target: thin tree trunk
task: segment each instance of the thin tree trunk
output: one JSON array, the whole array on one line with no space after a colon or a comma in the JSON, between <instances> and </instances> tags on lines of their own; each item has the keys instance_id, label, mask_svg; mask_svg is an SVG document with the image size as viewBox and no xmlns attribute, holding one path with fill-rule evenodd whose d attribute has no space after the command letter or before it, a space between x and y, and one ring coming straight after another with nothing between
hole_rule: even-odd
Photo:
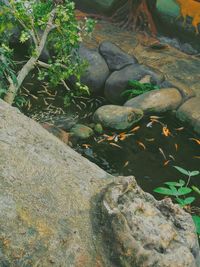
<instances>
[{"instance_id":1,"label":"thin tree trunk","mask_svg":"<svg viewBox=\"0 0 200 267\"><path fill-rule=\"evenodd\" d=\"M53 26L53 22L55 15L55 8L54 8L51 13L48 21L47 24L46 28L43 33L40 40L39 45L36 43L35 42L36 50L36 56L32 56L22 68L19 72L19 73L17 77L17 83L10 82L10 85L4 98L4 99L7 103L12 104L18 91L22 84L24 80L30 72L35 66L37 61L40 56L43 49L47 40L48 35L51 30L55 28L54 24Z\"/></svg>"},{"instance_id":2,"label":"thin tree trunk","mask_svg":"<svg viewBox=\"0 0 200 267\"><path fill-rule=\"evenodd\" d=\"M22 68L19 73L17 77L17 84L16 84L12 82L8 89L8 90L4 98L4 102L5 101L10 104L12 104L16 95L16 94L18 90L21 86L23 82L26 77L35 66L35 64L38 58L34 57L31 57L27 62Z\"/></svg>"}]
</instances>

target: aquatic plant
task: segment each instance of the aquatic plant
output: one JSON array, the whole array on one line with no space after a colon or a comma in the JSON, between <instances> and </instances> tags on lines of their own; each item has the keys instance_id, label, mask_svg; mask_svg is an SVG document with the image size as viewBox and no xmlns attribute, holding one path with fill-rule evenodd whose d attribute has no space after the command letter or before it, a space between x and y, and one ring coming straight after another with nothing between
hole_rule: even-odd
<instances>
[{"instance_id":1,"label":"aquatic plant","mask_svg":"<svg viewBox=\"0 0 200 267\"><path fill-rule=\"evenodd\" d=\"M173 182L165 182L166 187L158 187L154 189L154 192L167 196L171 196L181 207L186 209L190 205L194 202L196 198L193 196L185 196L187 195L195 192L200 195L200 189L195 186L188 187L191 181L191 178L200 174L200 172L195 170L193 171L189 171L185 169L178 166L174 166L174 168L187 177L187 181L185 181L181 179L180 178L178 182L171 181ZM195 224L197 233L200 234L200 216L196 215L193 215L192 217Z\"/></svg>"},{"instance_id":2,"label":"aquatic plant","mask_svg":"<svg viewBox=\"0 0 200 267\"><path fill-rule=\"evenodd\" d=\"M129 88L123 92L122 92L121 96L126 98L128 100L134 97L150 91L153 90L159 89L159 87L158 86L151 83L142 83L136 80L129 80L128 84Z\"/></svg>"}]
</instances>

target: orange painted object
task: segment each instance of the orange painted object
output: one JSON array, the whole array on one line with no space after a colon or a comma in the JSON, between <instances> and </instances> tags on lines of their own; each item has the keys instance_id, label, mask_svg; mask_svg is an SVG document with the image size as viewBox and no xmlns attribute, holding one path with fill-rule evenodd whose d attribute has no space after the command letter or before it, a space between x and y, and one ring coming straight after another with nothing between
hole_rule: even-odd
<instances>
[{"instance_id":1,"label":"orange painted object","mask_svg":"<svg viewBox=\"0 0 200 267\"><path fill-rule=\"evenodd\" d=\"M175 0L180 7L180 14L183 18L185 23L187 16L192 17L192 24L196 31L196 34L199 34L198 25L200 22L200 2L193 0Z\"/></svg>"}]
</instances>

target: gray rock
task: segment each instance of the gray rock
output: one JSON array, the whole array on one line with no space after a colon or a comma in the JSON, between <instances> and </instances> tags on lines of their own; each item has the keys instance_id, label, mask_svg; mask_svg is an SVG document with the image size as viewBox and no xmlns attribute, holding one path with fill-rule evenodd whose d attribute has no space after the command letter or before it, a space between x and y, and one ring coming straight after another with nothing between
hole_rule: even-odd
<instances>
[{"instance_id":1,"label":"gray rock","mask_svg":"<svg viewBox=\"0 0 200 267\"><path fill-rule=\"evenodd\" d=\"M143 266L150 267L200 267L200 252L195 227L191 215L187 213L177 205L174 205L169 198L159 201L155 200L153 196L143 191L137 184L133 177L122 177L121 182L111 184L104 190L101 205L103 214L102 219L102 223L104 226L104 234L107 244L109 244L116 258L122 264L119 266L134 267L139 267Z\"/></svg>"},{"instance_id":2,"label":"gray rock","mask_svg":"<svg viewBox=\"0 0 200 267\"><path fill-rule=\"evenodd\" d=\"M123 130L127 129L133 125L135 123L142 119L143 115L143 114L142 110L127 107L112 105L106 105L97 109L95 113L94 114L94 121L98 123L101 123L103 127L111 128L114 129L119 130Z\"/></svg>"},{"instance_id":3,"label":"gray rock","mask_svg":"<svg viewBox=\"0 0 200 267\"><path fill-rule=\"evenodd\" d=\"M69 131L78 121L78 117L77 115L69 114L66 114L62 115L58 115L54 117L50 117L52 118L50 120L46 119L42 122L48 122L61 129L65 131Z\"/></svg>"},{"instance_id":4,"label":"gray rock","mask_svg":"<svg viewBox=\"0 0 200 267\"><path fill-rule=\"evenodd\" d=\"M74 137L81 139L87 139L93 135L94 134L93 130L89 127L82 124L76 124L76 125L72 127L71 132L72 133Z\"/></svg>"},{"instance_id":5,"label":"gray rock","mask_svg":"<svg viewBox=\"0 0 200 267\"><path fill-rule=\"evenodd\" d=\"M118 178L110 175L78 154L44 129L37 123L21 114L18 110L0 100L0 226L0 238L1 242L0 261L0 266L43 266L92 267L96 266L109 267L116 267L116 264L110 261L111 256L115 252L118 258L122 261L128 257L131 261L135 254L130 250L126 250L131 246L130 239L135 236L123 226L128 221L132 225L132 215L138 202L133 201L133 211L130 207L130 216L127 218L127 212L123 212L125 220L117 221L112 209L119 210L119 220L121 215L117 201L121 205L125 198L129 200L129 192L131 191L131 198L136 197L141 189L131 184L124 178L123 188ZM198 260L199 250L194 232L194 226L189 215L175 206L171 205L169 213L165 205L161 214L155 201L155 208L157 212L154 226L159 226L157 214L161 217L161 230L153 228L150 232L137 231L143 241L145 234L150 236L154 246L157 250L149 251L149 242L145 248L153 256L159 253L159 249L165 247L166 243L170 245L167 255L172 255L173 267L179 262L180 258L188 260L189 250L191 251L191 263L195 255ZM101 234L104 229L98 220L101 214L100 203L100 191L114 180L119 183L113 188L121 194L112 207L113 199L109 194L110 199L103 197L108 202L109 214L104 221L110 222L115 219L114 223L107 230L114 230L111 235L107 235L114 246L114 252L104 248L108 245L104 240ZM151 213L153 208L149 203L150 210L145 209L145 220L137 215L140 220L139 229L151 229L151 223L148 228L141 228L151 220L155 220ZM175 230L170 228L172 221L176 227L177 235L174 235L174 240L170 239ZM181 247L176 259L171 253L177 252L177 246ZM138 214L143 209L139 203ZM164 214L170 214L165 222ZM125 265L126 261L122 266L138 266L136 265ZM151 195L142 193L152 199ZM182 236L184 236L184 242L180 241ZM166 254L159 254L163 258ZM108 215L103 210L103 215ZM132 192L136 187L137 191ZM138 231L133 226L133 230ZM183 263L182 267L187 267ZM178 213L173 211L177 209Z\"/></svg>"},{"instance_id":6,"label":"gray rock","mask_svg":"<svg viewBox=\"0 0 200 267\"><path fill-rule=\"evenodd\" d=\"M192 126L192 127L196 132L200 134L200 97L195 97L190 99L181 105L179 109L177 110L176 115L180 120L187 123Z\"/></svg>"},{"instance_id":7,"label":"gray rock","mask_svg":"<svg viewBox=\"0 0 200 267\"><path fill-rule=\"evenodd\" d=\"M124 106L142 109L144 113L149 113L153 112L157 113L169 111L174 110L178 108L182 102L182 97L180 93L177 89L173 88L166 88L164 89L154 90L143 94L133 98L127 101L124 105Z\"/></svg>"},{"instance_id":8,"label":"gray rock","mask_svg":"<svg viewBox=\"0 0 200 267\"><path fill-rule=\"evenodd\" d=\"M95 202L93 197L113 178L94 164L85 159L44 129L37 123L23 115L14 108L0 100L0 226L0 234L1 246L0 253L0 266L38 266L46 267L53 266L72 267L85 266L89 267L100 266L111 267L113 265L103 252L101 239L96 237L93 230L93 224L97 222L96 215L97 211L92 208Z\"/></svg>"},{"instance_id":9,"label":"gray rock","mask_svg":"<svg viewBox=\"0 0 200 267\"><path fill-rule=\"evenodd\" d=\"M95 93L99 93L104 90L104 85L106 80L109 75L109 70L107 65L105 61L101 55L96 51L90 50L83 46L81 46L79 50L79 54L81 58L82 59L86 61L88 65L86 70L84 74L82 75L81 80L82 83L88 86L91 91Z\"/></svg>"},{"instance_id":10,"label":"gray rock","mask_svg":"<svg viewBox=\"0 0 200 267\"><path fill-rule=\"evenodd\" d=\"M131 80L139 80L145 76L146 75L151 75L152 83L156 84L160 84L164 79L165 78L161 75L157 74L150 69L142 65L136 64L135 65L131 65L124 68L118 71L115 71L110 75L105 84L105 95L108 100L112 103L117 104L122 104L124 101L123 97L121 96L122 92L126 90L128 85L128 81Z\"/></svg>"},{"instance_id":11,"label":"gray rock","mask_svg":"<svg viewBox=\"0 0 200 267\"><path fill-rule=\"evenodd\" d=\"M103 56L110 70L113 71L119 70L129 65L133 64L138 63L137 59L134 57L129 55L120 49L119 47L112 43L108 41L105 41L100 44L99 49L100 54Z\"/></svg>"}]
</instances>

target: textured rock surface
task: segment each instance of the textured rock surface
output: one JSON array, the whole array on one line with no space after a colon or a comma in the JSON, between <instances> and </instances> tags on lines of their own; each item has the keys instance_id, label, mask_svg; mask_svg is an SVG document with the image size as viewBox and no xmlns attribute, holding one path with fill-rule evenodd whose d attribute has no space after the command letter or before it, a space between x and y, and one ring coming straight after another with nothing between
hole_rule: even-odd
<instances>
[{"instance_id":1,"label":"textured rock surface","mask_svg":"<svg viewBox=\"0 0 200 267\"><path fill-rule=\"evenodd\" d=\"M103 127L112 128L112 129L121 130L127 129L133 125L135 123L142 119L143 115L143 114L142 110L127 107L112 105L106 105L97 109L95 113L94 114L94 121L98 123L101 123Z\"/></svg>"},{"instance_id":2,"label":"textured rock surface","mask_svg":"<svg viewBox=\"0 0 200 267\"><path fill-rule=\"evenodd\" d=\"M122 50L127 52L128 54L136 57L140 63L151 67L157 71L157 72L162 73L171 84L179 88L184 91L188 95L195 94L200 97L199 83L200 77L200 59L197 57L192 57L174 48L169 45L168 49L152 49L148 48L157 40L152 40L152 38L135 33L126 31L108 22L102 21L98 21L97 27L95 29L92 40L88 39L83 42L91 48L96 48L102 42L108 40L114 43L119 46ZM200 34L196 37L200 38ZM172 23L174 24L174 20ZM199 48L199 41L198 46Z\"/></svg>"},{"instance_id":3,"label":"textured rock surface","mask_svg":"<svg viewBox=\"0 0 200 267\"><path fill-rule=\"evenodd\" d=\"M119 47L112 43L108 41L105 41L100 44L99 49L100 54L103 56L108 66L111 71L119 70L129 65L134 64L138 62L136 58L132 56L129 55L120 49Z\"/></svg>"},{"instance_id":4,"label":"textured rock surface","mask_svg":"<svg viewBox=\"0 0 200 267\"><path fill-rule=\"evenodd\" d=\"M177 89L173 88L166 88L164 89L154 90L133 98L127 101L124 105L130 107L142 109L145 112L143 113L158 112L156 113L164 112L176 109L181 103L182 101L182 97L180 93Z\"/></svg>"},{"instance_id":5,"label":"textured rock surface","mask_svg":"<svg viewBox=\"0 0 200 267\"><path fill-rule=\"evenodd\" d=\"M55 115L49 119L47 118L40 118L41 122L44 123L48 123L54 125L54 126L59 128L65 131L69 131L78 121L78 116L74 114L67 114L63 115Z\"/></svg>"},{"instance_id":6,"label":"textured rock surface","mask_svg":"<svg viewBox=\"0 0 200 267\"><path fill-rule=\"evenodd\" d=\"M182 263L181 267L194 267L194 258L198 259L199 250L194 232L194 226L189 215L171 204L163 205L153 199L150 195L145 193L133 183L123 177L125 184L121 182L118 177L113 177L82 157L44 129L37 123L24 116L18 111L0 100L0 234L0 266L40 266L47 267L51 266L88 267L139 267L144 266L153 267L161 265L149 265L159 255L163 262L167 261L170 255L174 265L167 265L179 267L176 263ZM103 214L103 222L107 222L107 231L112 231L106 235L110 243L114 244L110 252L102 234L102 225L99 220ZM102 188L107 188L103 200L103 213L99 208ZM131 265L133 261L143 260L143 254L148 260L146 265ZM139 228L134 227L134 215L137 219ZM143 199L144 207L138 198L142 195L146 196ZM116 259L111 262L110 256L116 255ZM117 184L108 186L112 181L117 181ZM170 251L179 253L175 257ZM148 230L154 225L154 231ZM166 247L171 248L163 253ZM147 204L144 199L150 200ZM184 242L181 241L184 235ZM165 216L169 217L165 221Z\"/></svg>"},{"instance_id":7,"label":"textured rock surface","mask_svg":"<svg viewBox=\"0 0 200 267\"><path fill-rule=\"evenodd\" d=\"M98 245L100 240L95 237L92 225L94 222L98 212L93 209L94 197L101 187L110 181L111 176L106 173L95 165L82 157L45 130L37 123L26 117L0 100L0 226L0 266L41 266L46 267L53 266L82 267L113 266L102 252L101 246Z\"/></svg>"},{"instance_id":8,"label":"textured rock surface","mask_svg":"<svg viewBox=\"0 0 200 267\"><path fill-rule=\"evenodd\" d=\"M101 55L96 51L91 50L86 48L82 45L79 50L79 54L81 58L81 59L86 60L87 64L88 64L87 68L85 72L82 76L81 78L81 82L89 87L89 89L93 92L98 93L103 90L105 82L109 74L109 70L107 65L105 61Z\"/></svg>"},{"instance_id":9,"label":"textured rock surface","mask_svg":"<svg viewBox=\"0 0 200 267\"><path fill-rule=\"evenodd\" d=\"M73 135L74 136L81 139L87 139L93 135L94 134L93 130L89 127L82 124L76 124L71 130L71 132Z\"/></svg>"},{"instance_id":10,"label":"textured rock surface","mask_svg":"<svg viewBox=\"0 0 200 267\"><path fill-rule=\"evenodd\" d=\"M151 195L146 193L138 187L135 181L132 177L123 178L121 182L110 184L103 193L102 202L101 202L103 214L102 221L105 227L105 237L113 236L112 240L108 238L107 242L109 242L110 246L115 253L115 261L120 262L122 266L131 267L196 267L200 266L200 252L194 225L191 216L177 205L173 205L169 198L161 201L156 201Z\"/></svg>"},{"instance_id":11,"label":"textured rock surface","mask_svg":"<svg viewBox=\"0 0 200 267\"><path fill-rule=\"evenodd\" d=\"M200 97L195 97L193 98L192 98L187 101L178 109L176 114L177 116L180 120L190 124L196 132L200 134Z\"/></svg>"},{"instance_id":12,"label":"textured rock surface","mask_svg":"<svg viewBox=\"0 0 200 267\"><path fill-rule=\"evenodd\" d=\"M126 90L127 89L128 81L131 80L139 80L145 76L146 75L151 75L153 83L158 84L163 80L163 76L157 74L146 67L142 65L134 64L136 65L131 65L124 68L118 71L115 71L110 75L105 84L105 95L108 100L112 103L117 104L122 104L124 100L122 96L121 97L122 92Z\"/></svg>"},{"instance_id":13,"label":"textured rock surface","mask_svg":"<svg viewBox=\"0 0 200 267\"><path fill-rule=\"evenodd\" d=\"M54 135L58 138L63 142L66 144L68 144L70 135L69 133L53 125L51 125L47 123L41 123L41 126L45 129L50 133Z\"/></svg>"}]
</instances>

